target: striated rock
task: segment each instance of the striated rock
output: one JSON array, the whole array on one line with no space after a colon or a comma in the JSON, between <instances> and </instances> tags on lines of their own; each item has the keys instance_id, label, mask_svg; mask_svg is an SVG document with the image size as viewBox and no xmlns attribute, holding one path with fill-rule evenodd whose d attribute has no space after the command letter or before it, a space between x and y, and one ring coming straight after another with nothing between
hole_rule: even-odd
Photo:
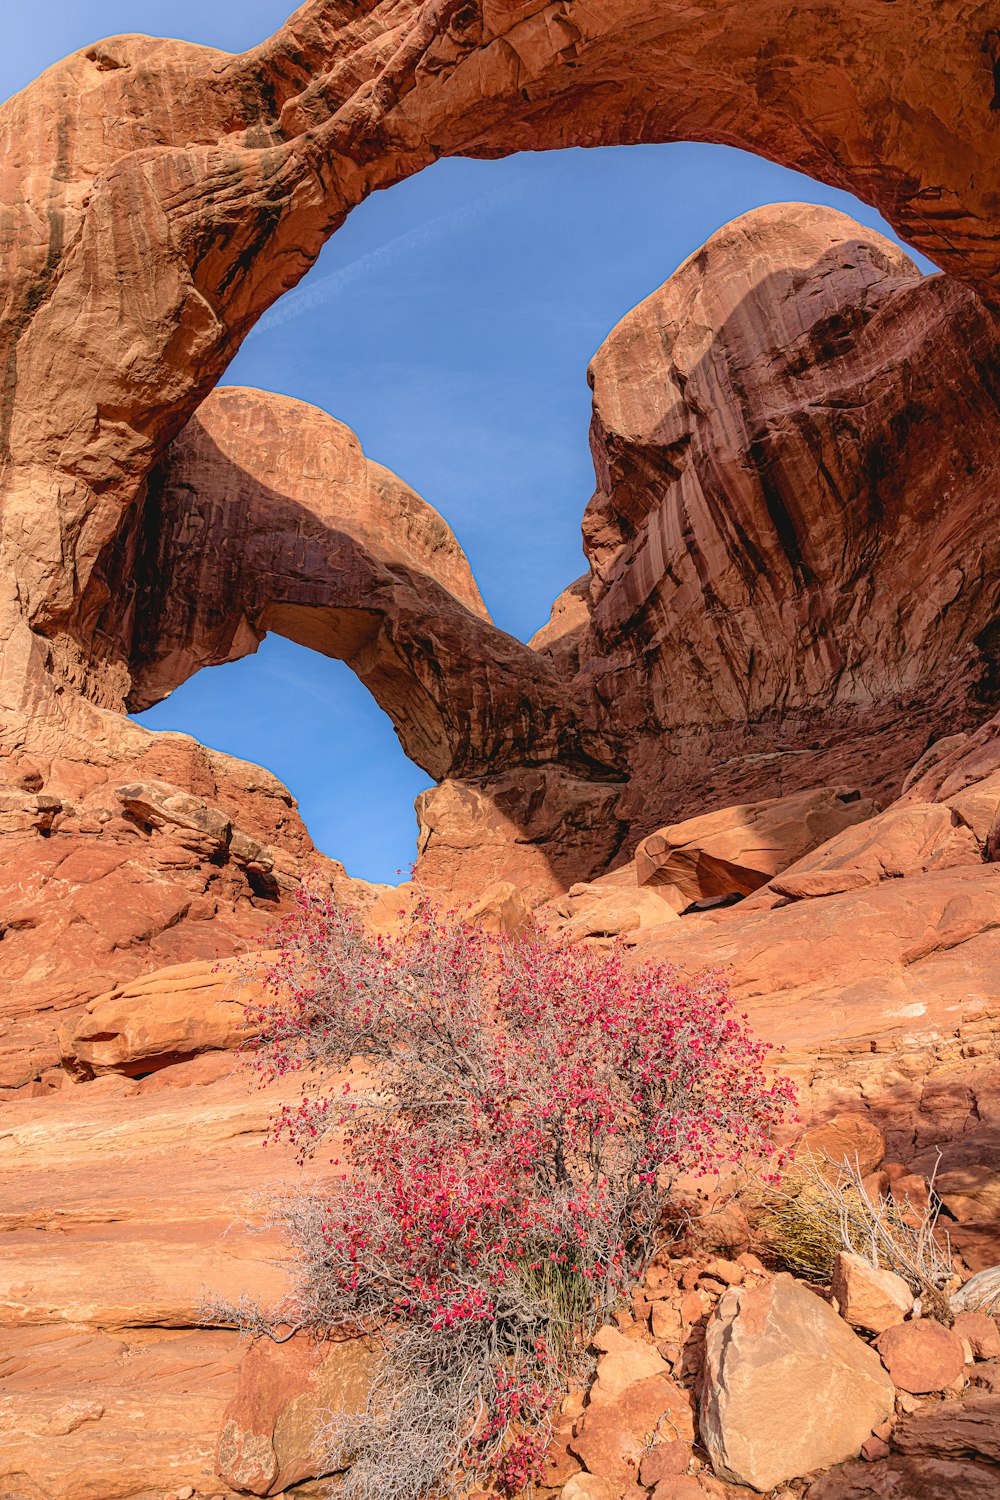
<instances>
[{"instance_id":1,"label":"striated rock","mask_svg":"<svg viewBox=\"0 0 1000 1500\"><path fill-rule=\"evenodd\" d=\"M239 1369L240 1351L238 1335L223 1330L122 1330L105 1334L61 1326L3 1331L0 1341L0 1494L53 1500L131 1500L135 1496L175 1494L191 1486L200 1495L233 1494L214 1473L215 1436Z\"/></svg>"},{"instance_id":2,"label":"striated rock","mask_svg":"<svg viewBox=\"0 0 1000 1500\"><path fill-rule=\"evenodd\" d=\"M817 1114L838 1107L858 1112L877 1106L879 1122L897 1150L912 1160L926 1151L928 1169L933 1168L938 1145L946 1146L943 1170L995 1147L995 1091L1000 1082L993 1040L1000 1018L995 976L1000 959L995 864L920 874L816 902L798 902L773 910L748 910L749 903L637 934L636 953L694 969L721 968L732 972L734 993L756 1032L785 1049L781 1065L801 1081Z\"/></svg>"},{"instance_id":3,"label":"striated rock","mask_svg":"<svg viewBox=\"0 0 1000 1500\"><path fill-rule=\"evenodd\" d=\"M653 885L676 889L684 905L703 899L735 892L746 895L762 886L775 874L798 861L803 854L839 834L844 828L872 817L874 804L849 787L804 792L793 796L729 808L662 829L640 842L635 853L636 880L640 886Z\"/></svg>"},{"instance_id":4,"label":"striated rock","mask_svg":"<svg viewBox=\"0 0 1000 1500\"><path fill-rule=\"evenodd\" d=\"M899 1425L893 1435L894 1453L880 1465L847 1464L818 1479L807 1491L807 1500L904 1500L948 1500L968 1496L983 1500L997 1500L1000 1495L997 1436L1000 1396L970 1398L960 1403L932 1404Z\"/></svg>"},{"instance_id":5,"label":"striated rock","mask_svg":"<svg viewBox=\"0 0 1000 1500\"><path fill-rule=\"evenodd\" d=\"M269 40L242 56L140 36L114 38L73 54L4 105L0 128L11 217L4 243L5 302L0 330L4 366L16 371L9 404L4 507L22 552L21 601L28 622L49 636L60 673L89 675L103 694L121 690L118 666L90 651L89 625L108 597L99 566L156 458L213 386L257 317L310 268L329 233L369 194L448 154L497 156L518 149L701 138L738 143L857 191L885 211L907 239L971 283L996 292L996 212L990 194L993 45L987 21L972 27L960 5L914 0L903 23L893 6L834 11L818 20L768 2L750 14L730 0L708 13L675 3L611 4L568 24L559 7L510 0L489 11L378 3L350 16L332 0L314 0Z\"/></svg>"},{"instance_id":6,"label":"striated rock","mask_svg":"<svg viewBox=\"0 0 1000 1500\"><path fill-rule=\"evenodd\" d=\"M320 1437L324 1424L333 1413L354 1413L364 1410L375 1365L375 1355L360 1342L318 1345L302 1337L280 1344L258 1339L244 1354L235 1391L223 1416L217 1451L217 1472L235 1490L261 1496L277 1495L299 1482L330 1472Z\"/></svg>"},{"instance_id":7,"label":"striated rock","mask_svg":"<svg viewBox=\"0 0 1000 1500\"><path fill-rule=\"evenodd\" d=\"M65 1041L66 1062L72 1069L90 1077L110 1072L140 1077L204 1052L233 1050L254 1034L245 1014L247 1003L260 1003L261 991L236 979L232 963L217 964L196 963L171 967L122 986L90 1002Z\"/></svg>"},{"instance_id":8,"label":"striated rock","mask_svg":"<svg viewBox=\"0 0 1000 1500\"><path fill-rule=\"evenodd\" d=\"M740 1288L727 1291L708 1323L705 1368L699 1411L701 1435L717 1475L766 1492L787 1480L857 1455L872 1429L891 1415L895 1393L874 1351L869 1349L815 1293L783 1274L755 1289Z\"/></svg>"},{"instance_id":9,"label":"striated rock","mask_svg":"<svg viewBox=\"0 0 1000 1500\"><path fill-rule=\"evenodd\" d=\"M823 847L793 864L769 884L770 891L792 900L830 894L912 874L956 866L981 864L983 856L982 843L970 826L947 804L909 804L892 808L824 843Z\"/></svg>"},{"instance_id":10,"label":"striated rock","mask_svg":"<svg viewBox=\"0 0 1000 1500\"><path fill-rule=\"evenodd\" d=\"M435 777L497 773L527 757L572 759L574 720L564 687L547 661L491 625L462 549L442 517L397 477L366 458L352 431L303 401L225 386L207 398L150 477L148 503L105 566L112 573L130 557L136 608L116 626L131 681L129 707L148 707L204 665L233 660L254 649L271 630L325 655L346 660L392 719L406 753Z\"/></svg>"},{"instance_id":11,"label":"striated rock","mask_svg":"<svg viewBox=\"0 0 1000 1500\"><path fill-rule=\"evenodd\" d=\"M898 1428L894 1435L894 1446L903 1454L916 1456L983 1459L995 1466L1000 1464L1000 1396L977 1396L956 1405L927 1407Z\"/></svg>"},{"instance_id":12,"label":"striated rock","mask_svg":"<svg viewBox=\"0 0 1000 1500\"><path fill-rule=\"evenodd\" d=\"M922 1318L885 1329L876 1340L876 1346L894 1385L912 1394L922 1394L944 1390L962 1375L965 1362L961 1339L957 1333L929 1318Z\"/></svg>"},{"instance_id":13,"label":"striated rock","mask_svg":"<svg viewBox=\"0 0 1000 1500\"><path fill-rule=\"evenodd\" d=\"M977 1500L1000 1500L1000 1473L991 1466L966 1460L891 1455L889 1459L875 1465L858 1461L839 1466L812 1484L806 1492L807 1500L903 1500L954 1500L958 1496L975 1496Z\"/></svg>"},{"instance_id":14,"label":"striated rock","mask_svg":"<svg viewBox=\"0 0 1000 1500\"><path fill-rule=\"evenodd\" d=\"M879 1334L888 1328L903 1322L913 1307L914 1297L905 1280L890 1270L872 1267L859 1256L850 1252L840 1251L835 1257L831 1285L831 1290L842 1318L853 1327Z\"/></svg>"},{"instance_id":15,"label":"striated rock","mask_svg":"<svg viewBox=\"0 0 1000 1500\"><path fill-rule=\"evenodd\" d=\"M928 741L909 738L930 682L937 682L934 712L951 703L931 734L983 716L973 683L992 680L986 628L994 613L993 595L970 580L990 576L998 538L981 525L996 465L995 326L971 300L961 313L945 278L918 279L902 253L828 210L776 204L728 224L614 330L591 363L596 490L584 520L591 619L574 630L580 684L590 684L629 744L631 784L618 809L643 832L653 809L727 805L817 784L848 780L879 796L894 795L908 763L887 763L909 744L917 757ZM965 452L944 457L937 482L924 463L931 434L924 424L940 399L934 371L943 359L961 386L960 411L940 413L934 425ZM934 500L943 485L951 495L946 518ZM970 564L961 576L953 567L958 553ZM967 313L978 326L957 333ZM971 349L979 373L967 380ZM942 587L940 608L927 591ZM705 753L714 764L706 786Z\"/></svg>"}]
</instances>

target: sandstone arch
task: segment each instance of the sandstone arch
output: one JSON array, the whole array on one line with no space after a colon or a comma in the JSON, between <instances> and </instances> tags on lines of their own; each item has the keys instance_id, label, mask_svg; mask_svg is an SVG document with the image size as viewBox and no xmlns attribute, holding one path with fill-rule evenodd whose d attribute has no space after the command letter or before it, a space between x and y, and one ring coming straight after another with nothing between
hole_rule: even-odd
<instances>
[{"instance_id":1,"label":"sandstone arch","mask_svg":"<svg viewBox=\"0 0 1000 1500\"><path fill-rule=\"evenodd\" d=\"M7 209L0 242L4 281L0 336L5 381L1 452L6 566L0 612L5 637L26 627L46 634L52 672L107 697L116 684L90 656L89 623L100 606L97 562L117 536L153 462L215 383L254 319L307 269L327 236L362 198L446 154L495 155L519 149L692 138L740 144L847 188L878 205L908 238L990 297L998 294L995 73L1000 49L990 4L934 0L786 4L599 0L572 8L558 0L311 0L270 41L238 58L185 44L129 36L102 42L58 64L0 112ZM7 700L23 691L8 673Z\"/></svg>"},{"instance_id":2,"label":"sandstone arch","mask_svg":"<svg viewBox=\"0 0 1000 1500\"><path fill-rule=\"evenodd\" d=\"M460 545L437 512L391 472L366 459L353 432L318 409L287 397L222 386L209 397L154 470L127 544L107 559L109 610L96 632L128 661L128 708L146 708L200 668L244 656L271 630L349 664L392 718L405 752L434 778L495 774L514 766L556 762L583 775L617 777L608 738L584 729L552 664L492 625Z\"/></svg>"}]
</instances>

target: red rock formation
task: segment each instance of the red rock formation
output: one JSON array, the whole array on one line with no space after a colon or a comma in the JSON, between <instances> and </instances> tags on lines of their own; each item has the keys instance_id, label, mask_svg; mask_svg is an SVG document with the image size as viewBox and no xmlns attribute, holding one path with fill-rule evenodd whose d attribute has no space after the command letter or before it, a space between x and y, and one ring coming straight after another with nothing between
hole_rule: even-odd
<instances>
[{"instance_id":1,"label":"red rock formation","mask_svg":"<svg viewBox=\"0 0 1000 1500\"><path fill-rule=\"evenodd\" d=\"M783 1044L817 1111L844 1103L876 1113L908 1166L925 1166L944 1140L948 1169L984 1182L996 1160L996 727L977 727L995 696L997 326L972 289L1000 298L993 136L999 43L990 6L931 0L875 5L597 0L583 9L540 0L312 0L269 42L240 57L142 37L117 38L73 55L0 110L3 415L0 425L0 958L0 1086L6 1091L0 1289L6 1379L0 1483L54 1500L121 1500L172 1484L217 1494L213 1451L239 1355L226 1331L191 1331L202 1290L279 1292L271 1245L231 1232L233 1197L291 1169L256 1149L282 1089L250 1095L227 1055L242 1026L208 969L268 924L315 853L289 793L267 773L124 719L202 666L252 651L269 628L348 661L393 715L406 749L443 783L421 800L421 869L432 885L469 890L512 879L548 895L625 857L640 836L680 816L844 780L889 797L936 732L959 730L920 764L897 805L858 833L728 911L653 925L616 870L599 885L609 931L636 926L639 948L693 965L726 962L759 1030ZM494 630L447 525L330 418L282 398L211 389L258 315L299 278L353 205L442 155L684 137L743 144L861 194L957 278L920 279L901 252L837 214L787 207L744 218L718 235L616 330L594 361L596 493L585 522L592 574L565 594L533 651ZM330 861L325 873L344 900L373 899ZM627 1453L594 1419L594 1452ZM595 1390L622 1372L609 1346Z\"/></svg>"},{"instance_id":2,"label":"red rock formation","mask_svg":"<svg viewBox=\"0 0 1000 1500\"><path fill-rule=\"evenodd\" d=\"M580 771L611 757L599 734L581 738L564 685L548 662L491 624L464 554L443 518L396 476L365 458L354 433L319 410L288 398L222 387L210 396L152 474L146 501L121 549L106 565L113 621L101 616L95 635L110 644L117 636L131 682L127 705L138 709L158 700L204 665L232 660L254 649L269 630L349 663L389 714L407 754L435 777L500 773L508 766L547 760Z\"/></svg>"},{"instance_id":3,"label":"red rock formation","mask_svg":"<svg viewBox=\"0 0 1000 1500\"><path fill-rule=\"evenodd\" d=\"M856 780L868 791L892 796L931 732L986 716L979 697L995 697L992 624L999 605L1000 527L994 502L1000 465L997 324L967 290L943 277L921 278L902 251L833 210L777 204L727 225L613 331L590 365L595 408L591 436L598 485L583 522L591 570L533 644L556 662L576 664L579 690L592 692L628 742L632 784L618 812L636 830L648 831L650 811L689 817L699 797L718 807L744 800L749 786L767 795L840 780Z\"/></svg>"},{"instance_id":4,"label":"red rock formation","mask_svg":"<svg viewBox=\"0 0 1000 1500\"><path fill-rule=\"evenodd\" d=\"M14 205L3 231L4 304L0 311L0 345L6 377L2 461L6 570L0 624L8 649L3 699L14 708L26 705L25 656L37 649L25 628L46 637L45 668L104 703L118 704L124 691L117 665L104 659L93 626L105 603L99 563L124 526L152 464L215 383L256 317L309 268L326 237L366 195L446 154L494 155L523 148L696 138L742 144L851 189L879 205L905 235L969 282L997 292L992 120L998 47L991 8L915 0L906 7L839 5L789 11L779 0L694 7L671 0L603 0L578 19L559 5L510 0L487 7L458 0L365 0L360 12L335 0L311 0L269 41L241 56L139 37L115 38L70 56L5 105L0 115L5 201Z\"/></svg>"}]
</instances>

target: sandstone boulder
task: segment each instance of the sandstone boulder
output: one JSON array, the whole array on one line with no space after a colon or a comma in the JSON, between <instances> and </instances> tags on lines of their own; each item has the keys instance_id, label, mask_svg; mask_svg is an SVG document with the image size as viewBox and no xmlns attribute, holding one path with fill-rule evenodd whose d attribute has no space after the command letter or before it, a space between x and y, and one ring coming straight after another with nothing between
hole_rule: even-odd
<instances>
[{"instance_id":1,"label":"sandstone boulder","mask_svg":"<svg viewBox=\"0 0 1000 1500\"><path fill-rule=\"evenodd\" d=\"M792 796L728 808L664 828L641 841L635 852L637 884L674 887L686 903L736 892L747 895L766 883L770 878L846 828L872 816L874 805L852 789L843 787L805 792Z\"/></svg>"},{"instance_id":2,"label":"sandstone boulder","mask_svg":"<svg viewBox=\"0 0 1000 1500\"><path fill-rule=\"evenodd\" d=\"M892 808L832 838L769 882L770 891L791 900L831 894L934 869L982 863L982 844L971 827L947 806L935 804L910 804Z\"/></svg>"},{"instance_id":3,"label":"sandstone boulder","mask_svg":"<svg viewBox=\"0 0 1000 1500\"><path fill-rule=\"evenodd\" d=\"M261 1002L260 987L238 979L232 960L220 964L194 963L167 968L122 985L90 1002L63 1042L68 1067L88 1077L114 1072L128 1076L145 1075L207 1051L234 1050L254 1033L246 1013L247 1005Z\"/></svg>"},{"instance_id":4,"label":"sandstone boulder","mask_svg":"<svg viewBox=\"0 0 1000 1500\"><path fill-rule=\"evenodd\" d=\"M236 1489L260 1496L278 1495L290 1486L331 1471L320 1440L321 1429L331 1414L363 1411L375 1369L375 1355L361 1342L318 1344L297 1336L282 1345L264 1339L253 1342L244 1355L235 1392L223 1416L217 1451L217 1473Z\"/></svg>"},{"instance_id":5,"label":"sandstone boulder","mask_svg":"<svg viewBox=\"0 0 1000 1500\"><path fill-rule=\"evenodd\" d=\"M662 887L639 888L636 883L634 862L590 882L576 883L569 891L541 907L537 915L547 930L564 941L575 942L593 938L613 938L659 926L678 919L677 907L685 905L682 899L674 899L674 892Z\"/></svg>"},{"instance_id":6,"label":"sandstone boulder","mask_svg":"<svg viewBox=\"0 0 1000 1500\"><path fill-rule=\"evenodd\" d=\"M887 1329L878 1336L876 1346L895 1387L915 1395L941 1391L951 1386L964 1372L965 1354L959 1334L929 1318L919 1318Z\"/></svg>"},{"instance_id":7,"label":"sandstone boulder","mask_svg":"<svg viewBox=\"0 0 1000 1500\"><path fill-rule=\"evenodd\" d=\"M979 1163L970 1163L939 1173L935 1178L935 1190L948 1211L958 1219L964 1221L992 1220L1000 1217L1000 1174L995 1167Z\"/></svg>"},{"instance_id":8,"label":"sandstone boulder","mask_svg":"<svg viewBox=\"0 0 1000 1500\"><path fill-rule=\"evenodd\" d=\"M832 1293L837 1302L841 1316L853 1327L876 1333L903 1322L913 1307L914 1297L905 1280L891 1271L872 1267L859 1255L842 1251L835 1258L831 1286Z\"/></svg>"},{"instance_id":9,"label":"sandstone boulder","mask_svg":"<svg viewBox=\"0 0 1000 1500\"><path fill-rule=\"evenodd\" d=\"M857 1455L873 1429L892 1415L895 1392L877 1357L817 1294L782 1274L758 1288L735 1288L725 1294L708 1324L703 1386L700 1403L700 1432L717 1475L766 1492L784 1482Z\"/></svg>"},{"instance_id":10,"label":"sandstone boulder","mask_svg":"<svg viewBox=\"0 0 1000 1500\"><path fill-rule=\"evenodd\" d=\"M511 936L527 934L533 926L531 910L517 886L510 881L497 883L487 888L470 907L465 919L486 931Z\"/></svg>"}]
</instances>

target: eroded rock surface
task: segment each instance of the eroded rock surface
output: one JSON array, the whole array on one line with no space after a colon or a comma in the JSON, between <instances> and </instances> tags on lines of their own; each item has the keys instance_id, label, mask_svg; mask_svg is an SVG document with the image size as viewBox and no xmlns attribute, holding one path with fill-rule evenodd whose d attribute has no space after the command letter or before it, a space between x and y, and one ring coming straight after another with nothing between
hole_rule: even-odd
<instances>
[{"instance_id":1,"label":"eroded rock surface","mask_svg":"<svg viewBox=\"0 0 1000 1500\"><path fill-rule=\"evenodd\" d=\"M654 806L688 816L698 795L710 809L744 801L749 785L769 796L849 780L868 793L892 797L931 733L979 722L992 691L992 636L1000 542L995 503L999 452L997 325L969 291L945 277L922 278L902 251L833 210L788 204L756 210L722 229L614 329L591 362L594 409L591 437L598 486L583 520L591 571L534 643L555 661L570 662L628 743L631 781L618 812L640 830Z\"/></svg>"}]
</instances>

